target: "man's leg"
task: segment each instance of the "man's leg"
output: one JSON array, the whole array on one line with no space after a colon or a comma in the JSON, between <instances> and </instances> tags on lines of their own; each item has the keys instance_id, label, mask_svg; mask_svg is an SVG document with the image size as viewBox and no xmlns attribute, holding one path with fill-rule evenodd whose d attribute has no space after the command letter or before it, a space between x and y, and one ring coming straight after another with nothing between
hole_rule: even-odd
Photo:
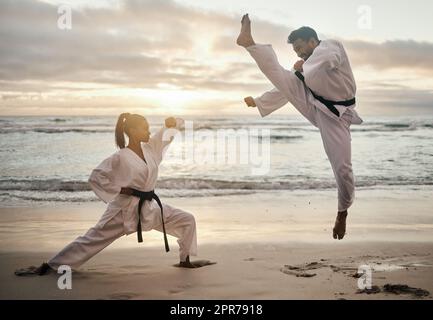
<instances>
[{"instance_id":1,"label":"man's leg","mask_svg":"<svg viewBox=\"0 0 433 320\"><path fill-rule=\"evenodd\" d=\"M347 211L353 202L354 198L354 179L351 160L351 136L350 131L351 113L348 109L340 119L335 118L319 112L317 117L324 148L332 167L336 181L338 190L338 210L336 222L333 231L333 237L336 239L342 239L345 235Z\"/></svg>"},{"instance_id":2,"label":"man's leg","mask_svg":"<svg viewBox=\"0 0 433 320\"><path fill-rule=\"evenodd\" d=\"M282 95L283 94L294 107L308 120L315 126L317 127L316 115L318 111L314 104L315 100L314 98L302 82L290 71L283 68L278 61L277 57L271 45L255 44L255 43L251 35L250 20L246 14L242 19L242 25L240 34L237 43L246 48L256 62L262 72Z\"/></svg>"},{"instance_id":3,"label":"man's leg","mask_svg":"<svg viewBox=\"0 0 433 320\"><path fill-rule=\"evenodd\" d=\"M339 211L334 229L334 238L343 239L345 231L345 221L347 214L347 210L353 202L354 192L354 185L351 161L351 149L350 124L351 112L346 112L341 119L326 114L327 111L320 110L314 105L318 103L302 82L291 72L283 68L279 63L275 53L270 45L266 45L256 44L252 38L250 22L247 14L241 20L242 25L240 34L237 41L238 45L245 47L249 52L256 62L260 69L271 82L306 119L320 129L325 150L331 163L338 186Z\"/></svg>"},{"instance_id":4,"label":"man's leg","mask_svg":"<svg viewBox=\"0 0 433 320\"><path fill-rule=\"evenodd\" d=\"M48 261L48 265L55 270L61 265L67 265L74 269L76 269L118 238L125 234L123 226L123 218L120 210L116 215L103 225L98 223L96 226L89 229L86 234L77 238L58 253Z\"/></svg>"}]
</instances>

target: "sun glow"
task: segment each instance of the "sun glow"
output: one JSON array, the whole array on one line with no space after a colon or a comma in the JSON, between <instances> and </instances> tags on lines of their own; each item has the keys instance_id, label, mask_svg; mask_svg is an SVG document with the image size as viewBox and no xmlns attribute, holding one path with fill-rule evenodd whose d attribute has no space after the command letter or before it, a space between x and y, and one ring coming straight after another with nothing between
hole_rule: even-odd
<instances>
[{"instance_id":1,"label":"sun glow","mask_svg":"<svg viewBox=\"0 0 433 320\"><path fill-rule=\"evenodd\" d=\"M151 104L155 111L165 113L179 114L188 113L188 107L191 105L203 100L212 99L212 94L209 93L177 89L167 85L161 84L158 89L145 89L134 90L127 95L136 97L139 103L143 103L147 105Z\"/></svg>"}]
</instances>

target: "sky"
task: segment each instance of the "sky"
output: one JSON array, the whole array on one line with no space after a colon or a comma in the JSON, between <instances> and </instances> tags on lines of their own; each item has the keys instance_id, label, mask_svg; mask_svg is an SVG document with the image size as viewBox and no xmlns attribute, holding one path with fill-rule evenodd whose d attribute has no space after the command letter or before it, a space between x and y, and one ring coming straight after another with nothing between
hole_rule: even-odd
<instances>
[{"instance_id":1,"label":"sky","mask_svg":"<svg viewBox=\"0 0 433 320\"><path fill-rule=\"evenodd\" d=\"M272 87L245 50L234 43L239 32L241 15L249 12L255 42L272 44L282 65L289 69L298 60L287 40L288 33L304 24L313 27L322 39L338 39L342 42L349 56L357 84L357 107L360 115L390 115L433 114L433 23L431 17L433 2L426 0L398 1L385 0L373 1L338 0L297 2L284 0L241 1L179 0L70 1L64 0L24 1L1 0L0 5L0 116L17 115L116 115L122 112L162 115L223 114L257 114L256 110L246 108L243 102L244 96L258 96ZM280 114L296 114L294 108L289 105L276 112ZM70 10L70 28L62 28L67 21L64 10Z\"/></svg>"}]
</instances>

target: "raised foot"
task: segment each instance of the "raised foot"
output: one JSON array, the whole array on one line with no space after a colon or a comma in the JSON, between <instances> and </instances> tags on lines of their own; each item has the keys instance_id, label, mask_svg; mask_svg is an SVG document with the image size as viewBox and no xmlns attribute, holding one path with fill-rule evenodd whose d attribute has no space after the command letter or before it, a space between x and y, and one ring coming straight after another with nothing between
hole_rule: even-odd
<instances>
[{"instance_id":1,"label":"raised foot","mask_svg":"<svg viewBox=\"0 0 433 320\"><path fill-rule=\"evenodd\" d=\"M241 30L236 42L238 45L246 48L247 47L255 44L251 34L251 22L247 13L242 17L241 24Z\"/></svg>"}]
</instances>

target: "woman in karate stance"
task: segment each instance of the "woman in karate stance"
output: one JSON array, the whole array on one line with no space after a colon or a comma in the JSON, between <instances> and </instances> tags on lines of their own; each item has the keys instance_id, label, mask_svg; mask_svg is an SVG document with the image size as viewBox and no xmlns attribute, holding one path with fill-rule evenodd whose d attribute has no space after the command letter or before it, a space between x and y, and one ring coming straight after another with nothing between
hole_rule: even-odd
<instances>
[{"instance_id":1,"label":"woman in karate stance","mask_svg":"<svg viewBox=\"0 0 433 320\"><path fill-rule=\"evenodd\" d=\"M90 175L89 184L98 197L108 204L107 209L97 224L64 248L47 262L27 273L43 275L51 269L57 270L60 265L69 265L73 270L80 266L121 236L137 232L138 228L138 209L140 198L132 195L132 190L138 190L142 192L153 191L156 185L158 174L158 167L162 160L164 150L171 142L175 133L183 124L183 120L170 117L165 120L165 127L159 130L154 136L150 136L149 125L146 119L140 115L124 113L119 116L116 127L115 136L117 145L120 149L100 164ZM180 260L179 267L192 268L200 267L211 263L206 260L191 262L189 257L197 254L196 226L194 216L189 213L162 203L164 219L165 232L178 238ZM148 198L141 207L141 227L139 239L141 235L141 230L146 231L153 230L164 231L160 208L157 201ZM124 133L130 138L126 147ZM17 270L16 275L21 275Z\"/></svg>"}]
</instances>

